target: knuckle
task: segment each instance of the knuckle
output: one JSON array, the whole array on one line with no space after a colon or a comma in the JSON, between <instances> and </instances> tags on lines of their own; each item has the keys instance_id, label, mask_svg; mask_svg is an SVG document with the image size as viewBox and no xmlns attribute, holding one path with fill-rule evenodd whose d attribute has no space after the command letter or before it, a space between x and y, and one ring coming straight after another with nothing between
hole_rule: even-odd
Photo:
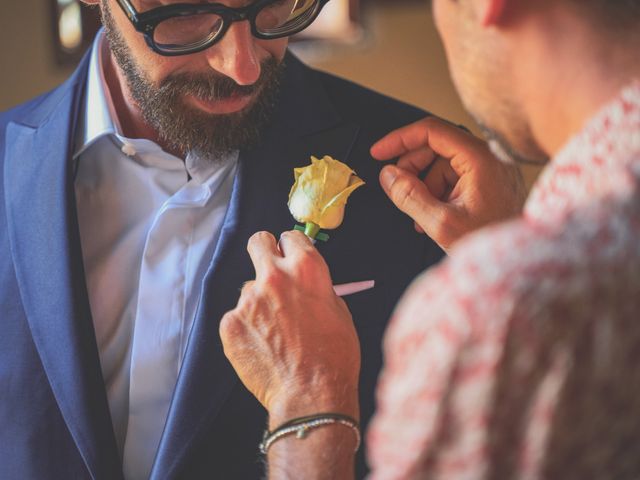
<instances>
[{"instance_id":1,"label":"knuckle","mask_svg":"<svg viewBox=\"0 0 640 480\"><path fill-rule=\"evenodd\" d=\"M392 186L392 198L396 204L400 206L407 205L411 204L414 200L416 195L416 189L414 184L405 178L398 178Z\"/></svg>"},{"instance_id":2,"label":"knuckle","mask_svg":"<svg viewBox=\"0 0 640 480\"><path fill-rule=\"evenodd\" d=\"M441 241L448 238L450 232L452 227L453 222L452 213L447 209L440 210L436 210L433 214L433 221L430 230L430 234L435 238Z\"/></svg>"},{"instance_id":3,"label":"knuckle","mask_svg":"<svg viewBox=\"0 0 640 480\"><path fill-rule=\"evenodd\" d=\"M290 230L282 232L281 237L290 238L304 238L305 236L303 232L296 230Z\"/></svg>"},{"instance_id":4,"label":"knuckle","mask_svg":"<svg viewBox=\"0 0 640 480\"><path fill-rule=\"evenodd\" d=\"M437 219L437 223L440 227L444 229L449 228L454 224L455 220L453 212L449 209L442 209L436 212Z\"/></svg>"},{"instance_id":5,"label":"knuckle","mask_svg":"<svg viewBox=\"0 0 640 480\"><path fill-rule=\"evenodd\" d=\"M296 263L302 266L309 266L317 262L317 255L315 251L309 248L310 249L301 249L298 256L298 260Z\"/></svg>"},{"instance_id":6,"label":"knuckle","mask_svg":"<svg viewBox=\"0 0 640 480\"><path fill-rule=\"evenodd\" d=\"M226 313L222 318L219 327L219 333L224 345L226 344L242 335L244 331L244 326L242 322L242 318L235 309Z\"/></svg>"},{"instance_id":7,"label":"knuckle","mask_svg":"<svg viewBox=\"0 0 640 480\"><path fill-rule=\"evenodd\" d=\"M280 234L280 239L283 240L281 239L293 238L295 233L302 233L292 230L288 230L283 232Z\"/></svg>"},{"instance_id":8,"label":"knuckle","mask_svg":"<svg viewBox=\"0 0 640 480\"><path fill-rule=\"evenodd\" d=\"M307 252L300 252L299 256L297 257L295 262L291 265L292 274L295 279L299 279L305 276L316 268L312 256Z\"/></svg>"},{"instance_id":9,"label":"knuckle","mask_svg":"<svg viewBox=\"0 0 640 480\"><path fill-rule=\"evenodd\" d=\"M435 125L439 125L443 123L439 118L433 115L428 115L430 116L425 117L422 121L425 126Z\"/></svg>"},{"instance_id":10,"label":"knuckle","mask_svg":"<svg viewBox=\"0 0 640 480\"><path fill-rule=\"evenodd\" d=\"M272 294L277 291L284 287L285 279L285 274L280 269L276 268L270 268L265 271L260 283L261 291L267 294Z\"/></svg>"},{"instance_id":11,"label":"knuckle","mask_svg":"<svg viewBox=\"0 0 640 480\"><path fill-rule=\"evenodd\" d=\"M294 267L297 272L307 272L311 270L316 270L324 267L325 264L320 255L315 248L310 246L310 248L307 248L300 251L295 263Z\"/></svg>"},{"instance_id":12,"label":"knuckle","mask_svg":"<svg viewBox=\"0 0 640 480\"><path fill-rule=\"evenodd\" d=\"M442 223L436 222L436 223L431 230L430 235L440 243L445 241L447 238L447 228Z\"/></svg>"},{"instance_id":13,"label":"knuckle","mask_svg":"<svg viewBox=\"0 0 640 480\"><path fill-rule=\"evenodd\" d=\"M249 238L248 245L253 245L257 243L261 243L265 241L269 240L274 237L271 233L264 231L260 231L255 233Z\"/></svg>"},{"instance_id":14,"label":"knuckle","mask_svg":"<svg viewBox=\"0 0 640 480\"><path fill-rule=\"evenodd\" d=\"M251 292L254 287L255 283L255 280L250 280L245 282L244 282L241 288L241 296L247 296Z\"/></svg>"},{"instance_id":15,"label":"knuckle","mask_svg":"<svg viewBox=\"0 0 640 480\"><path fill-rule=\"evenodd\" d=\"M425 118L425 127L429 129L438 129L442 131L455 132L462 132L466 133L466 131L461 128L456 124L442 118L432 115Z\"/></svg>"}]
</instances>

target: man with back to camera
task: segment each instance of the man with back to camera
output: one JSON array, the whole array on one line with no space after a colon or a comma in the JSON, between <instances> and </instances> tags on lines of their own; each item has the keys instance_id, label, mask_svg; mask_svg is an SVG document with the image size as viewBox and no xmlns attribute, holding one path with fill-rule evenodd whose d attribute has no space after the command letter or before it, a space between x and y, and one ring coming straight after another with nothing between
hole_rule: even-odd
<instances>
[{"instance_id":1,"label":"man with back to camera","mask_svg":"<svg viewBox=\"0 0 640 480\"><path fill-rule=\"evenodd\" d=\"M379 169L367 154L370 143L389 131L425 115L421 111L306 67L286 51L287 37L309 25L326 1L224 1L218 4L182 4L153 0L93 0L84 2L99 5L105 28L73 76L58 89L0 115L0 150L3 193L0 214L2 336L0 342L0 477L80 479L259 478L264 470L256 446L265 425L265 411L243 387L224 356L217 332L220 317L236 304L242 284L254 275L244 245L255 230L286 231L294 225L286 205L294 168L307 164L311 155L331 155L349 164L369 185L352 198L345 222L321 248L338 284L375 279L376 288L347 297L358 326L362 348L361 405L363 423L373 412L373 388L381 362L380 339L391 309L412 277L442 256L434 242L417 236L408 221L388 202L376 182ZM364 460L360 457L358 471L365 473Z\"/></svg>"},{"instance_id":2,"label":"man with back to camera","mask_svg":"<svg viewBox=\"0 0 640 480\"><path fill-rule=\"evenodd\" d=\"M504 159L549 164L531 193L521 218L479 231L459 242L453 233L473 226L474 216L465 216L483 197L477 188L507 190L488 174L477 138L429 118L393 132L372 147L372 155L381 161L400 155L399 164L382 169L380 181L393 201L452 254L447 260L418 277L398 307L385 338L385 366L379 382L377 410L368 433L371 479L459 478L637 478L640 473L640 401L638 377L640 287L640 3L636 0L433 0L434 17L446 49L454 81L467 108L484 127L496 154ZM269 411L269 424L263 444L269 465L269 478L352 479L353 453L358 444L357 341L347 307L330 289L329 270L307 239L298 232L284 232L278 243L269 233L261 232L252 237L247 247L256 267L256 280L246 285L238 306L224 317L220 328L225 351L243 381ZM445 174L428 189L417 174L438 156L448 158L455 177ZM319 338L342 338L332 350L317 348ZM434 198L433 191L451 191L447 199Z\"/></svg>"}]
</instances>

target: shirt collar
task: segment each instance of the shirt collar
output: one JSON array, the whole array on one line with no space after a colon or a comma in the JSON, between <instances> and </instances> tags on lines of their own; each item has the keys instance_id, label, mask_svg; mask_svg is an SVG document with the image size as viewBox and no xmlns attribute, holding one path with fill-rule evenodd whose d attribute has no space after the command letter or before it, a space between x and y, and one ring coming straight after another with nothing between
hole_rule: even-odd
<instances>
[{"instance_id":1,"label":"shirt collar","mask_svg":"<svg viewBox=\"0 0 640 480\"><path fill-rule=\"evenodd\" d=\"M104 58L108 53L103 29L101 29L96 36L92 45L87 81L87 88L81 113L80 130L76 140L76 147L74 153L74 158L78 157L85 150L103 136L116 134L122 136L120 125L104 75Z\"/></svg>"},{"instance_id":2,"label":"shirt collar","mask_svg":"<svg viewBox=\"0 0 640 480\"><path fill-rule=\"evenodd\" d=\"M560 218L577 207L600 201L605 198L615 198L629 195L632 190L638 188L637 184L640 178L640 79L634 81L626 87L610 102L601 109L585 126L582 131L572 138L554 158L544 171L534 187L528 200L525 210L525 217L534 220L547 220Z\"/></svg>"}]
</instances>

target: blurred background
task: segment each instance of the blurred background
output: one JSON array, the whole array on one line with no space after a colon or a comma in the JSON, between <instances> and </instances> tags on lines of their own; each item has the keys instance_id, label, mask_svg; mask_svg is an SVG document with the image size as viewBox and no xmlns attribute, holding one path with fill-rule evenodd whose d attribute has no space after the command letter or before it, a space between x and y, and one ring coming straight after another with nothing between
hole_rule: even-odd
<instances>
[{"instance_id":1,"label":"blurred background","mask_svg":"<svg viewBox=\"0 0 640 480\"><path fill-rule=\"evenodd\" d=\"M478 134L477 127L463 109L449 77L445 56L434 26L426 0L330 0L313 27L292 42L292 50L308 64L351 80L466 126ZM0 78L0 111L20 103L61 83L72 71L91 41L99 25L95 9L86 8L77 0L4 0L0 22L0 60L4 73ZM529 185L538 173L537 169L525 168L524 173Z\"/></svg>"}]
</instances>

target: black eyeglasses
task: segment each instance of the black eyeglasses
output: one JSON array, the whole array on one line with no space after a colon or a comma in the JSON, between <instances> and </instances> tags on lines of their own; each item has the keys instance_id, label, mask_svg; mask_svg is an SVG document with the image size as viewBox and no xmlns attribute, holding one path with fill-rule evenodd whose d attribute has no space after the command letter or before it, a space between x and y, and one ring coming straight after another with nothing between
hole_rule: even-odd
<instances>
[{"instance_id":1,"label":"black eyeglasses","mask_svg":"<svg viewBox=\"0 0 640 480\"><path fill-rule=\"evenodd\" d=\"M246 20L250 22L252 35L260 39L276 39L292 35L301 31L312 23L329 0L258 0L244 7L234 8L215 3L195 4L183 3L163 6L144 12L137 12L129 0L116 0L137 31L141 32L150 48L158 54L166 56L175 56L196 53L209 48L223 37L233 22Z\"/></svg>"}]
</instances>

